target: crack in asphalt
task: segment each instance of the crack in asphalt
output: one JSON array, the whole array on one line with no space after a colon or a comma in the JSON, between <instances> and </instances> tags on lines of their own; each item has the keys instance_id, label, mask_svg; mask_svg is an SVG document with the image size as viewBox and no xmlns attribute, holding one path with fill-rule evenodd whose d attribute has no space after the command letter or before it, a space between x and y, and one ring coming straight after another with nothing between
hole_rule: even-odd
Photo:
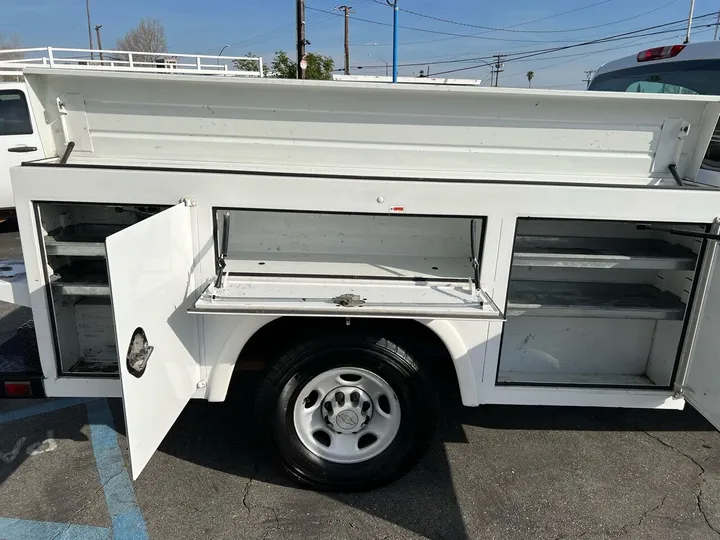
<instances>
[{"instance_id":1,"label":"crack in asphalt","mask_svg":"<svg viewBox=\"0 0 720 540\"><path fill-rule=\"evenodd\" d=\"M251 509L247 502L247 498L249 494L251 485L253 482L253 478L249 478L244 488L244 491L242 499L242 503L243 507L247 510L247 520L251 519L250 518Z\"/></svg>"},{"instance_id":2,"label":"crack in asphalt","mask_svg":"<svg viewBox=\"0 0 720 540\"><path fill-rule=\"evenodd\" d=\"M277 512L274 507L259 505L249 505L248 498L254 480L253 478L249 478L245 486L242 501L242 505L247 511L247 520L249 521L253 509L257 509L266 510L272 513L274 521L274 526L271 527L264 531L261 540L266 540L270 533L281 529L279 517Z\"/></svg>"},{"instance_id":3,"label":"crack in asphalt","mask_svg":"<svg viewBox=\"0 0 720 540\"><path fill-rule=\"evenodd\" d=\"M78 509L71 516L66 524L67 526L56 534L49 540L54 540L62 535L69 530L71 526L75 525L75 518L92 503L95 501L95 495L106 487L109 482L125 471L124 468L111 476L107 481L91 492L91 493L87 501Z\"/></svg>"},{"instance_id":4,"label":"crack in asphalt","mask_svg":"<svg viewBox=\"0 0 720 540\"><path fill-rule=\"evenodd\" d=\"M699 485L698 489L695 495L696 506L700 514L703 518L706 524L714 533L720 537L720 530L719 530L713 526L704 510L702 501L704 477L706 471L703 465L693 457L663 440L660 438L647 431L642 431L643 433L670 449L691 461L700 471L697 477Z\"/></svg>"},{"instance_id":5,"label":"crack in asphalt","mask_svg":"<svg viewBox=\"0 0 720 540\"><path fill-rule=\"evenodd\" d=\"M266 540L266 539L271 532L278 530L280 530L280 524L278 515L275 509L271 507L260 507L269 510L273 513L274 518L275 522L275 526L274 527L267 530L264 534L262 538L262 540Z\"/></svg>"},{"instance_id":6,"label":"crack in asphalt","mask_svg":"<svg viewBox=\"0 0 720 540\"><path fill-rule=\"evenodd\" d=\"M636 521L622 525L619 530L613 531L605 528L598 530L585 531L577 535L561 535L555 538L555 540L567 540L572 538L579 539L591 534L604 534L609 537L616 538L624 535L634 528L639 527L648 516L662 507L665 503L670 493L666 493L657 505L644 511Z\"/></svg>"}]
</instances>

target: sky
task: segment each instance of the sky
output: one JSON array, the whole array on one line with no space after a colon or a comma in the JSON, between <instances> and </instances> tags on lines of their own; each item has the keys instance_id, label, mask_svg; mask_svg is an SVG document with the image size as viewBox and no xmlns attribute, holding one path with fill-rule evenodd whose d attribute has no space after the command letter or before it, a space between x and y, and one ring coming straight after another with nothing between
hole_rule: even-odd
<instances>
[{"instance_id":1,"label":"sky","mask_svg":"<svg viewBox=\"0 0 720 540\"><path fill-rule=\"evenodd\" d=\"M683 42L685 22L644 32L649 33L672 30L664 34L640 36L526 57L532 52L577 44L688 18L690 0L399 0L400 74L410 76L430 67L431 75L463 68L471 68L442 76L490 80L486 63L495 54L509 55L499 82L501 86L528 86L527 71L534 71L533 87L583 89L585 72L611 60L654 46ZM226 45L223 56L242 55L251 52L270 62L275 51L284 50L295 56L295 0L90 0L92 25L102 24L103 47L108 49L143 18L158 18L165 27L170 53L217 54ZM85 0L0 0L0 35L16 35L25 47L88 47ZM354 10L350 24L351 73L385 75L385 63L392 61L392 10L381 0L345 0ZM331 0L306 0L308 51L332 56L338 69L343 67L343 17L336 9L339 3ZM696 20L691 41L713 40L715 15ZM720 10L720 0L696 0L695 17Z\"/></svg>"}]
</instances>

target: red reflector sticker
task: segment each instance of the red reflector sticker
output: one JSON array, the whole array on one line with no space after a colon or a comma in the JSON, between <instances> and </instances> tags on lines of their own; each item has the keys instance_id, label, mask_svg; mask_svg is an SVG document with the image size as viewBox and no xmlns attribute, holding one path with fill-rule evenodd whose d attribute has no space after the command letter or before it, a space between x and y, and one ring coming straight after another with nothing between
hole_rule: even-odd
<instances>
[{"instance_id":1,"label":"red reflector sticker","mask_svg":"<svg viewBox=\"0 0 720 540\"><path fill-rule=\"evenodd\" d=\"M6 397L27 397L32 395L31 383L23 381L19 382L15 381L13 382L5 382L4 384Z\"/></svg>"}]
</instances>

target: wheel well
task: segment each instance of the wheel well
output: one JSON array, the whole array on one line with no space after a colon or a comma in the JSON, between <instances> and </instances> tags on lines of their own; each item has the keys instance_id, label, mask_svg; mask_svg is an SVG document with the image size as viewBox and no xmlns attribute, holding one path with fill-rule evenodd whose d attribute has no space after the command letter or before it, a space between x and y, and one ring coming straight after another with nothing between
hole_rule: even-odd
<instances>
[{"instance_id":1,"label":"wheel well","mask_svg":"<svg viewBox=\"0 0 720 540\"><path fill-rule=\"evenodd\" d=\"M356 331L375 332L403 347L415 357L451 360L451 356L442 340L427 326L415 320L400 319L328 318L300 317L282 317L265 325L253 335L240 352L236 366L237 370L265 370L268 360L297 341L309 339L319 335L341 332L351 329ZM452 367L452 361L437 363Z\"/></svg>"}]
</instances>

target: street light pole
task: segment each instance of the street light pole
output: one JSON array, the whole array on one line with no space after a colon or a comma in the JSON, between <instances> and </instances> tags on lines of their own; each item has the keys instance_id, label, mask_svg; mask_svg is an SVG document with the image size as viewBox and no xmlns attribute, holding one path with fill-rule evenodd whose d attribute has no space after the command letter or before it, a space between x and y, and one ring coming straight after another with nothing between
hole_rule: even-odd
<instances>
[{"instance_id":1,"label":"street light pole","mask_svg":"<svg viewBox=\"0 0 720 540\"><path fill-rule=\"evenodd\" d=\"M92 30L90 11L90 3L89 5L90 0L86 0L86 5L87 23L88 27L89 45L91 50L90 55L91 60L95 59L92 51L94 47L93 45Z\"/></svg>"},{"instance_id":2,"label":"street light pole","mask_svg":"<svg viewBox=\"0 0 720 540\"><path fill-rule=\"evenodd\" d=\"M381 61L385 64L386 70L385 76L388 77L389 75L389 64L387 61L380 57L371 53L369 53L368 56L374 57Z\"/></svg>"},{"instance_id":3,"label":"street light pole","mask_svg":"<svg viewBox=\"0 0 720 540\"><path fill-rule=\"evenodd\" d=\"M98 47L99 51L99 55L101 63L102 63L104 59L103 57L101 37L100 29L102 28L102 25L96 25L95 27L97 38Z\"/></svg>"},{"instance_id":4,"label":"street light pole","mask_svg":"<svg viewBox=\"0 0 720 540\"><path fill-rule=\"evenodd\" d=\"M223 53L225 49L229 47L229 45L224 45L226 46L223 46L218 55L218 56L222 56ZM219 65L219 59L220 61L219 57L216 61L217 65Z\"/></svg>"},{"instance_id":5,"label":"street light pole","mask_svg":"<svg viewBox=\"0 0 720 540\"><path fill-rule=\"evenodd\" d=\"M399 46L398 41L398 0L386 0L387 4L393 8L393 71L392 82L397 84L398 72L398 50Z\"/></svg>"}]
</instances>

